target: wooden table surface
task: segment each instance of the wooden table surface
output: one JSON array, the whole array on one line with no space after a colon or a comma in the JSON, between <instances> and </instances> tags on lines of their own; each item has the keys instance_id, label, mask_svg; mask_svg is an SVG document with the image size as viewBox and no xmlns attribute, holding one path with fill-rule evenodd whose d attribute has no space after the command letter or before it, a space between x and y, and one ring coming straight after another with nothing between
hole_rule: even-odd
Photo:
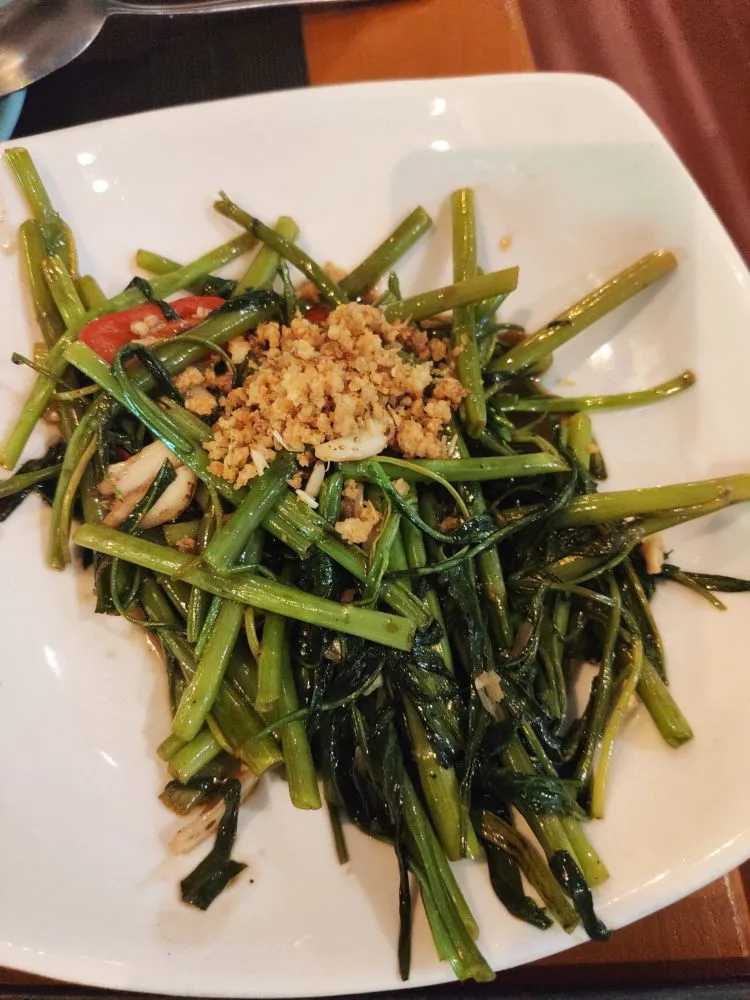
<instances>
[{"instance_id":1,"label":"wooden table surface","mask_svg":"<svg viewBox=\"0 0 750 1000\"><path fill-rule=\"evenodd\" d=\"M303 14L302 29L310 84L321 84L380 79L561 69L599 72L617 80L635 95L665 131L708 194L743 252L750 250L750 185L747 95L750 78L750 5L747 0L390 0L386 2ZM496 983L470 992L497 995L528 988L548 994L583 987L638 987L677 986L676 996L683 996L689 984L747 982L736 995L750 995L750 868L732 872L688 898L617 933L607 945L590 943L537 963L501 974ZM0 995L26 998L36 989L44 995L62 995L51 982L10 970L0 970ZM437 987L431 994L455 994L456 987Z\"/></svg>"}]
</instances>

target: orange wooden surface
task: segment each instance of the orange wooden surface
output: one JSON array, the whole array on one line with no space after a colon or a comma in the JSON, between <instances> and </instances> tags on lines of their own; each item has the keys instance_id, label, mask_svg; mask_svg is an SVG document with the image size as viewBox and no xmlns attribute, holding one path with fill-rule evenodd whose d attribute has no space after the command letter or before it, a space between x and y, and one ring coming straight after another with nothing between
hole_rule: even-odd
<instances>
[{"instance_id":1,"label":"orange wooden surface","mask_svg":"<svg viewBox=\"0 0 750 1000\"><path fill-rule=\"evenodd\" d=\"M639 974L647 966L667 980L716 979L727 975L750 974L750 912L744 883L740 871L735 870L697 893L636 923L617 931L605 946L589 943L543 961L538 965L566 967L571 966L606 965L606 976L614 985L621 977L613 970L633 964Z\"/></svg>"},{"instance_id":2,"label":"orange wooden surface","mask_svg":"<svg viewBox=\"0 0 750 1000\"><path fill-rule=\"evenodd\" d=\"M389 0L360 7L306 13L303 25L310 84L324 84L359 81L532 70L533 64L523 23L515 0Z\"/></svg>"}]
</instances>

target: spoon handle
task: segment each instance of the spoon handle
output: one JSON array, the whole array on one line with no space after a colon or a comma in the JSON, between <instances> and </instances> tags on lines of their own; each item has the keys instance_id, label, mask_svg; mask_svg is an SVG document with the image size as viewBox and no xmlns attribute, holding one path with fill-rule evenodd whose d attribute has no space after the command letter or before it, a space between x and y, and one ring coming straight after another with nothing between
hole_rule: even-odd
<instances>
[{"instance_id":1,"label":"spoon handle","mask_svg":"<svg viewBox=\"0 0 750 1000\"><path fill-rule=\"evenodd\" d=\"M323 4L337 2L337 0L185 0L175 3L137 2L137 0L105 0L106 14L139 14L152 15L205 14L240 10L279 7L294 5Z\"/></svg>"}]
</instances>

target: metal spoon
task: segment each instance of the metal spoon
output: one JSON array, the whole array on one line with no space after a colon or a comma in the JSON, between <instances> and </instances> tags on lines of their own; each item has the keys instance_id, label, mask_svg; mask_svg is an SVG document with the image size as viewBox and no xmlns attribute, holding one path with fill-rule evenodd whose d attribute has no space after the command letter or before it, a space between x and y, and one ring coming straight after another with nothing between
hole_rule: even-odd
<instances>
[{"instance_id":1,"label":"metal spoon","mask_svg":"<svg viewBox=\"0 0 750 1000\"><path fill-rule=\"evenodd\" d=\"M271 8L287 6L331 3L337 0L195 0L191 2L160 3L136 2L132 0L0 0L0 97L29 85L71 61L90 45L99 33L107 17L112 14L173 15L224 12L246 9Z\"/></svg>"}]
</instances>

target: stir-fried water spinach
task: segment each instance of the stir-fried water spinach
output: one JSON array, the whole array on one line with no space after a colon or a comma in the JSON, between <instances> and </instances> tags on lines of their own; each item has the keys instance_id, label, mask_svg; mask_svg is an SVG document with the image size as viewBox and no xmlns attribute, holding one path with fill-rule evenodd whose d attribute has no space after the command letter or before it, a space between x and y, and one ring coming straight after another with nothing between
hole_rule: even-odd
<instances>
[{"instance_id":1,"label":"stir-fried water spinach","mask_svg":"<svg viewBox=\"0 0 750 1000\"><path fill-rule=\"evenodd\" d=\"M144 249L136 259L152 276L123 282L126 289L108 300L90 276L79 277L72 231L55 210L26 151L12 148L5 155L32 213L21 229L22 262L43 341L31 364L38 373L28 398L0 448L0 461L12 470L39 418L52 413L62 437L43 457L26 462L0 484L0 520L32 490L52 502L48 562L56 570L66 565L71 539L93 564L98 612L123 616L151 635L162 651L173 721L157 751L170 773L161 801L187 820L174 849L185 850L215 833L215 845L180 885L184 902L205 909L245 866L232 857L241 803L266 771L281 769L295 807L328 809L338 858L348 859L344 819L393 848L398 967L408 979L413 907L420 895L439 956L462 979L490 980L494 974L476 946L478 928L449 863L465 856L487 866L488 882L508 912L536 928L582 926L596 940L609 935L594 909L592 890L608 875L589 838L587 822L606 811L609 768L631 699L638 697L666 742L675 748L693 735L667 684L665 650L649 604L657 587L677 583L723 609L718 593L750 590L748 581L680 568L660 554L655 532L750 498L750 474L609 494L599 487L607 472L587 412L661 402L693 385L690 371L649 389L615 395L553 396L538 380L556 349L677 265L669 250L649 253L529 335L496 315L516 281L516 269L483 274L477 263L474 194L466 188L452 194L454 286L403 297L393 266L432 226L427 212L418 207L348 275L336 280L297 245L297 224L283 215L272 228L222 194L215 207L244 232L186 266ZM298 469L297 456L284 450L250 486L239 488L211 473L203 445L212 425L184 408L174 377L211 354L238 385L245 372L221 346L270 318L287 322L310 306L291 285L290 268L315 285L325 308L372 295L378 280L389 277L380 305L389 321L424 322L453 349L465 397L441 460L411 460L384 451L363 460L331 463L317 474L317 503L288 488ZM345 543L334 531L346 479L361 482L382 518L367 550ZM170 324L170 338L129 346L131 328L164 321ZM238 282L212 273L255 247L257 253ZM573 696L582 663L594 664L594 679L580 709ZM149 469L133 487L131 456L146 456ZM106 330L112 363L95 348L97 331ZM167 299L182 289L193 294L175 308Z\"/></svg>"}]
</instances>

